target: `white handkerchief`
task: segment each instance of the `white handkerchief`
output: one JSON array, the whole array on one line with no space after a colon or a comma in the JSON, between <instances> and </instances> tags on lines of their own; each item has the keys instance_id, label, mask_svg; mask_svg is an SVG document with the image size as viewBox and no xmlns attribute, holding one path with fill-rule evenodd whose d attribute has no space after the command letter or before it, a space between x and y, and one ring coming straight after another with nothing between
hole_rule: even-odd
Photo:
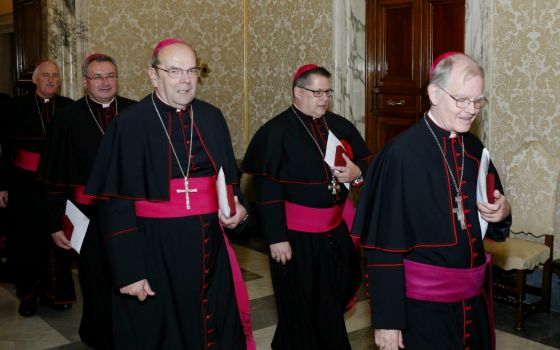
<instances>
[{"instance_id":1,"label":"white handkerchief","mask_svg":"<svg viewBox=\"0 0 560 350\"><path fill-rule=\"evenodd\" d=\"M478 175L477 182L477 202L486 203L488 202L486 184L486 179L490 162L490 155L488 150L484 147L481 158ZM482 236L483 239L487 231L488 223L482 217L480 211L478 211L479 220Z\"/></svg>"},{"instance_id":2,"label":"white handkerchief","mask_svg":"<svg viewBox=\"0 0 560 350\"><path fill-rule=\"evenodd\" d=\"M335 166L336 152L337 145L338 146L342 146L342 144L338 138L329 130L324 161L328 164L331 169ZM344 183L344 184L348 190L350 186L350 184L348 183Z\"/></svg>"},{"instance_id":3,"label":"white handkerchief","mask_svg":"<svg viewBox=\"0 0 560 350\"><path fill-rule=\"evenodd\" d=\"M67 200L66 205L65 213L68 218L72 224L73 228L72 235L70 240L72 248L79 254L87 231L88 226L90 221L88 217L77 208L71 201Z\"/></svg>"}]
</instances>

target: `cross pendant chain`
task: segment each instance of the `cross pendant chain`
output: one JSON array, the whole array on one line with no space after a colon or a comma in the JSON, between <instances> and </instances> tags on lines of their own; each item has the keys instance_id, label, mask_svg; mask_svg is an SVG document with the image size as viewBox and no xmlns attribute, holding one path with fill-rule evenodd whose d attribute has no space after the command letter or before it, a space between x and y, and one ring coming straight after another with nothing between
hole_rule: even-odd
<instances>
[{"instance_id":1,"label":"cross pendant chain","mask_svg":"<svg viewBox=\"0 0 560 350\"><path fill-rule=\"evenodd\" d=\"M197 192L197 189L195 188L190 189L188 186L188 179L186 178L184 178L184 189L177 189L176 192L179 193L185 193L186 201L186 209L189 210L190 208L190 198L189 193L193 192Z\"/></svg>"},{"instance_id":2,"label":"cross pendant chain","mask_svg":"<svg viewBox=\"0 0 560 350\"><path fill-rule=\"evenodd\" d=\"M461 196L459 193L454 199L456 203L456 208L453 208L453 212L456 214L457 218L460 223L461 229L465 230L466 229L466 225L464 213Z\"/></svg>"},{"instance_id":3,"label":"cross pendant chain","mask_svg":"<svg viewBox=\"0 0 560 350\"><path fill-rule=\"evenodd\" d=\"M329 191L330 190L333 195L336 195L339 190L340 192L340 187L339 182L338 184L336 180L333 176L333 178L328 186Z\"/></svg>"}]
</instances>

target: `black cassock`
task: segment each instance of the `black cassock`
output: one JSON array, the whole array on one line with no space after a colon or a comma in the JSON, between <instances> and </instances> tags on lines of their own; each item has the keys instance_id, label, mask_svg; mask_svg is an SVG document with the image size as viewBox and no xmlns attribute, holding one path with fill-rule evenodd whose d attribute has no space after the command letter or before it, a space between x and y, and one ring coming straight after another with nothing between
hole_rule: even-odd
<instances>
[{"instance_id":1,"label":"black cassock","mask_svg":"<svg viewBox=\"0 0 560 350\"><path fill-rule=\"evenodd\" d=\"M156 295L143 302L128 296L114 297L114 326L116 347L122 349L246 349L245 339L236 302L229 260L217 213L173 218L149 218L136 216L134 204L135 200L168 201L170 179L183 178L155 108L155 103L170 137L183 169L187 169L187 162L190 145L190 131L193 126L188 112L181 112L163 103L154 93L130 108L112 123L101 145L87 188L89 194L108 197L102 216L104 235L108 250L109 259L116 287L120 288L146 278ZM217 108L196 98L190 106L194 121L191 164L189 170L189 178L213 176L223 167L227 182L234 185L235 194L243 200L237 181L237 170L228 129L222 114Z\"/></svg>"},{"instance_id":2,"label":"black cassock","mask_svg":"<svg viewBox=\"0 0 560 350\"><path fill-rule=\"evenodd\" d=\"M4 156L7 160L9 167L5 175L9 193L9 202L8 209L11 213L13 233L8 237L8 263L13 266L17 295L21 299L41 297L43 303L67 304L75 302L75 294L71 271L71 253L56 247L52 241L46 222L45 203L45 189L43 183L37 179L36 172L13 166L16 153L21 150L37 154L41 153L46 134L56 112L74 102L69 98L57 95L47 101L35 94L14 97L7 103L7 107L0 123Z\"/></svg>"},{"instance_id":3,"label":"black cassock","mask_svg":"<svg viewBox=\"0 0 560 350\"><path fill-rule=\"evenodd\" d=\"M372 324L375 329L402 329L406 349L490 349L492 329L489 325L487 309L483 296L478 296L459 302L443 303L414 300L406 297L403 259L441 267L466 269L483 265L486 261L476 203L477 174L484 145L471 133L453 135L439 127L426 116L441 145L456 179L460 178L462 159L461 139L464 143L464 170L461 192L467 226L463 230L454 211L456 191L441 152L423 119L387 144L375 159L367 174L352 232L360 236L368 261L368 278L372 315ZM511 221L510 216L504 222L489 224L486 236L498 240L503 240L508 234ZM495 167L491 163L488 171L496 174L496 188L503 192Z\"/></svg>"},{"instance_id":4,"label":"black cassock","mask_svg":"<svg viewBox=\"0 0 560 350\"><path fill-rule=\"evenodd\" d=\"M38 176L47 183L47 210L49 233L61 230L67 200L71 200L90 220L88 228L78 259L79 278L83 297L82 318L79 333L83 342L97 349L112 349L111 296L113 292L110 272L102 239L99 229L97 204L75 200L74 191L85 187L102 137L112 119L135 101L117 96L106 108L85 96L57 113L49 130L39 165Z\"/></svg>"},{"instance_id":5,"label":"black cassock","mask_svg":"<svg viewBox=\"0 0 560 350\"><path fill-rule=\"evenodd\" d=\"M272 344L273 349L350 349L343 316L345 309L355 293L361 281L361 273L359 257L351 241L347 225L343 222L333 230L317 233L302 232L288 229L286 221L285 201L312 208L330 208L344 203L349 192L343 183L335 196L329 188L332 177L331 171L323 159L329 130L339 139L347 142L353 150L352 160L365 173L371 156L366 144L353 124L341 116L328 112L321 118L316 119L296 111L295 106L288 109L265 124L254 136L247 150L242 166L243 171L252 175L259 225L269 244L289 241L292 249L293 259L285 265L269 258L278 312L278 324Z\"/></svg>"}]
</instances>

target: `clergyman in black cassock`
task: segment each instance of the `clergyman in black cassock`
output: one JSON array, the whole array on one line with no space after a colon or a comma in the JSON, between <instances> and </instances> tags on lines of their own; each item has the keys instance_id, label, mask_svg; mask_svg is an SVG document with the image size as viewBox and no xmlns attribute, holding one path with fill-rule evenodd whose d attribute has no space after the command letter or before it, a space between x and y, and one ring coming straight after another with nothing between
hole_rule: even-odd
<instances>
[{"instance_id":1,"label":"clergyman in black cassock","mask_svg":"<svg viewBox=\"0 0 560 350\"><path fill-rule=\"evenodd\" d=\"M478 138L469 132L471 124L487 101L483 94L485 76L482 69L471 57L452 52L436 60L428 91L432 107L417 123L388 143L376 157L366 177L352 233L360 235L367 261L367 269L372 318L376 344L385 350L409 349L494 349L491 299L489 293L488 275L491 263L485 254L479 213L488 226L486 236L496 240L505 240L511 224L510 206L505 197L495 167L491 164L488 171L497 177L497 190L492 194L496 203L477 203L477 179L484 146Z\"/></svg>"},{"instance_id":2,"label":"clergyman in black cassock","mask_svg":"<svg viewBox=\"0 0 560 350\"><path fill-rule=\"evenodd\" d=\"M269 261L278 313L278 323L272 344L272 349L331 349L335 350L350 349L343 315L353 298L361 280L360 260L349 234L349 228L343 220L343 211L347 202L349 184L360 186L371 155L366 144L353 124L341 116L327 111L331 91L330 74L325 68L310 64L301 67L294 76L293 90L294 98L292 106L262 126L256 133L250 143L242 164L242 171L252 175L259 225L270 246L271 254ZM339 165L333 169L324 161L329 133L334 134L344 146L345 154ZM351 212L353 207L345 207Z\"/></svg>"},{"instance_id":3,"label":"clergyman in black cassock","mask_svg":"<svg viewBox=\"0 0 560 350\"><path fill-rule=\"evenodd\" d=\"M101 144L87 188L87 194L108 198L102 212L102 228L115 284L121 293L113 299L115 347L119 349L254 349L248 308L241 313L236 300L235 276L222 227L229 231L244 226L247 212L237 200L235 215L227 218L218 212L214 178L222 167L227 183L233 185L235 194L242 200L237 180L237 170L228 129L222 114L216 107L194 98L200 71L196 64L196 54L190 45L179 39L163 40L154 50L149 74L155 91L127 110L111 124ZM245 307L248 302L245 292Z\"/></svg>"},{"instance_id":4,"label":"clergyman in black cassock","mask_svg":"<svg viewBox=\"0 0 560 350\"><path fill-rule=\"evenodd\" d=\"M43 183L36 178L36 172L45 137L54 114L63 107L74 102L70 99L56 94L61 82L58 66L52 61L44 61L37 66L33 73L33 81L36 86L35 93L16 97L9 101L6 114L2 117L3 152L10 165L7 183L9 196L8 210L12 213L13 226L8 241L8 258L16 286L16 292L20 302L19 313L24 316L30 316L36 313L38 297L42 304L53 306L62 310L68 309L75 300L75 294L71 270L71 254L56 247L53 243L46 225L45 200L45 189Z\"/></svg>"},{"instance_id":5,"label":"clergyman in black cassock","mask_svg":"<svg viewBox=\"0 0 560 350\"><path fill-rule=\"evenodd\" d=\"M100 142L110 122L135 101L116 95L118 88L117 66L113 58L103 54L93 54L86 57L83 63L83 79L86 95L69 106L57 112L47 137L46 143L37 174L47 183L47 207L49 232L53 233L56 242L64 249L70 249L69 242L62 242L63 219L67 200L71 200L90 220L86 235L78 257L79 278L83 297L82 317L79 332L82 341L95 349L109 349L113 347L111 307L111 296L114 292L111 276L104 245L99 229L98 208L96 201L91 197L85 196L84 191Z\"/></svg>"}]
</instances>

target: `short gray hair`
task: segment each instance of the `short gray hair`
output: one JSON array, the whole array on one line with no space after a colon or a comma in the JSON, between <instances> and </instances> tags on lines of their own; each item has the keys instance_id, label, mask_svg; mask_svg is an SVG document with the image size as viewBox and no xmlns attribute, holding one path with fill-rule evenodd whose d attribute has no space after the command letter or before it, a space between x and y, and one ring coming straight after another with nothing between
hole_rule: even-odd
<instances>
[{"instance_id":1,"label":"short gray hair","mask_svg":"<svg viewBox=\"0 0 560 350\"><path fill-rule=\"evenodd\" d=\"M436 85L445 88L448 84L451 73L456 62L465 62L467 65L464 70L464 79L468 78L478 76L484 79L484 71L478 62L468 55L462 54L456 54L447 57L440 61L435 67L430 80L429 85Z\"/></svg>"}]
</instances>

